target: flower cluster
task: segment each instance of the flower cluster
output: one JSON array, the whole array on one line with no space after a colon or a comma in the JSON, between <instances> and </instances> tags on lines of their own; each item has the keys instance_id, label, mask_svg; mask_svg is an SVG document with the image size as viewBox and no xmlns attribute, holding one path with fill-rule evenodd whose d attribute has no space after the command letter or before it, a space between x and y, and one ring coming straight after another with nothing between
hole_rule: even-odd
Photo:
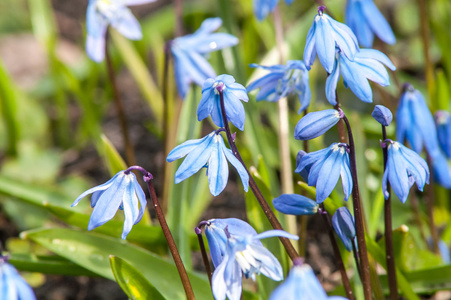
<instances>
[{"instance_id":1,"label":"flower cluster","mask_svg":"<svg viewBox=\"0 0 451 300\"><path fill-rule=\"evenodd\" d=\"M293 239L299 239L296 236L280 230L271 230L258 234L247 222L232 218L230 219L213 219L205 222L206 226L205 232L210 248L211 257L216 268L213 274L212 281L212 286L213 294L216 300L222 300L227 298L231 300L240 299L242 291L242 277L256 279L256 275L262 274L276 281L283 280L283 273L281 265L271 252L266 249L259 240L271 237L283 237Z\"/></svg>"},{"instance_id":2,"label":"flower cluster","mask_svg":"<svg viewBox=\"0 0 451 300\"><path fill-rule=\"evenodd\" d=\"M326 96L330 104L336 105L336 87L341 74L342 75L345 86L350 88L355 95L361 100L365 102L372 102L372 92L369 84L368 79L377 83L383 86L389 85L389 76L383 65L384 64L392 70L396 69L390 60L384 54L377 50L369 49L359 49L357 39L352 30L347 26L334 20L327 15L323 13L325 7L319 7L317 16L315 16L313 24L308 33L304 53L304 59L307 69L310 69L317 54L322 65L329 74L326 84Z\"/></svg>"}]
</instances>

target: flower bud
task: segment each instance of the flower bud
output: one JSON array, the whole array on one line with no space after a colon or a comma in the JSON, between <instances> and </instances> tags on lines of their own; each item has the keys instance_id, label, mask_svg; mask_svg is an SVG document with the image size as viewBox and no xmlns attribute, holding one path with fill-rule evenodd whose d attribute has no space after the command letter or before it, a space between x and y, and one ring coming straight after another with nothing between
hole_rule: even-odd
<instances>
[{"instance_id":1,"label":"flower bud","mask_svg":"<svg viewBox=\"0 0 451 300\"><path fill-rule=\"evenodd\" d=\"M320 136L326 132L336 124L345 115L341 110L329 109L324 111L313 112L309 113L299 120L295 128L295 132L294 137L299 140L308 140L313 139Z\"/></svg>"},{"instance_id":2,"label":"flower bud","mask_svg":"<svg viewBox=\"0 0 451 300\"><path fill-rule=\"evenodd\" d=\"M376 105L372 113L372 117L382 125L385 126L389 126L393 119L393 116L390 110L384 106L382 105Z\"/></svg>"},{"instance_id":3,"label":"flower bud","mask_svg":"<svg viewBox=\"0 0 451 300\"><path fill-rule=\"evenodd\" d=\"M355 239L356 234L354 222L354 219L347 207L339 207L336 211L332 218L332 223L335 230L339 237L342 241L345 247L348 251L352 251L352 245L354 237Z\"/></svg>"},{"instance_id":4,"label":"flower bud","mask_svg":"<svg viewBox=\"0 0 451 300\"><path fill-rule=\"evenodd\" d=\"M273 200L273 204L276 209L277 210L285 214L296 215L308 215L317 214L319 205L314 201L306 197L296 194L283 194Z\"/></svg>"}]
</instances>

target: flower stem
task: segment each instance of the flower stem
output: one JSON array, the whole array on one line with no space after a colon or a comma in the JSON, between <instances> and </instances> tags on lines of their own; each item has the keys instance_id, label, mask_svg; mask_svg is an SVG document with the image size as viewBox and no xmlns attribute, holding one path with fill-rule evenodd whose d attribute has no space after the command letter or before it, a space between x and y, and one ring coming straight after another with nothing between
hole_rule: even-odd
<instances>
[{"instance_id":1,"label":"flower stem","mask_svg":"<svg viewBox=\"0 0 451 300\"><path fill-rule=\"evenodd\" d=\"M298 245L299 255L304 258L306 251L306 243L307 231L308 215L302 215L297 217L299 218L297 219L299 226L298 231L299 229L299 238ZM303 144L303 150L308 153L309 151L309 141L304 139ZM307 195L306 191L302 191L300 195L306 196L308 196ZM308 113L308 109L306 109L303 114L304 118Z\"/></svg>"},{"instance_id":2,"label":"flower stem","mask_svg":"<svg viewBox=\"0 0 451 300\"><path fill-rule=\"evenodd\" d=\"M252 176L241 157L239 153L231 133L226 114L224 102L224 97L222 89L218 89L219 94L220 98L221 112L224 123L224 126L229 144L234 155L242 164L249 176L249 184L254 194L268 219L274 229L283 230L283 228L274 213L271 209L258 187L255 181ZM292 244L288 238L279 237L289 256L292 261L299 256L297 252Z\"/></svg>"},{"instance_id":3,"label":"flower stem","mask_svg":"<svg viewBox=\"0 0 451 300\"><path fill-rule=\"evenodd\" d=\"M346 132L344 124L344 121L340 119L337 125L337 128L339 136L340 143L347 143L346 136ZM336 98L337 104L333 107L337 110L341 109L341 106L338 97L337 92L336 94Z\"/></svg>"},{"instance_id":4,"label":"flower stem","mask_svg":"<svg viewBox=\"0 0 451 300\"><path fill-rule=\"evenodd\" d=\"M191 284L187 274L186 270L182 261L176 245L170 230L165 219L163 212L160 205L152 181L153 177L149 172L144 176L144 180L147 184L156 214L165 237L176 266L184 288L187 299L191 300L195 299Z\"/></svg>"},{"instance_id":5,"label":"flower stem","mask_svg":"<svg viewBox=\"0 0 451 300\"><path fill-rule=\"evenodd\" d=\"M128 131L128 127L122 102L120 98L120 93L116 81L115 71L114 70L109 52L109 36L108 31L106 35L105 48L105 57L108 73L109 80L112 86L113 96L118 116L120 122L123 139L125 145L125 149L127 161L128 165L134 165L136 162L134 150L129 135Z\"/></svg>"},{"instance_id":6,"label":"flower stem","mask_svg":"<svg viewBox=\"0 0 451 300\"><path fill-rule=\"evenodd\" d=\"M200 228L204 225L199 224L195 229L196 234L198 238L200 248L204 265L205 266L208 277L211 286L212 272L211 267L209 262L206 250L202 236L202 228Z\"/></svg>"},{"instance_id":7,"label":"flower stem","mask_svg":"<svg viewBox=\"0 0 451 300\"><path fill-rule=\"evenodd\" d=\"M325 224L326 224L329 236L331 242L335 257L337 266L339 269L341 276L346 295L349 300L354 300L354 296L351 287L349 279L347 275L346 271L340 252L337 242L335 238L334 233L333 226L331 222L330 216L324 208L324 204L321 204L321 214L323 218Z\"/></svg>"},{"instance_id":8,"label":"flower stem","mask_svg":"<svg viewBox=\"0 0 451 300\"><path fill-rule=\"evenodd\" d=\"M364 223L363 216L363 212L358 185L357 169L356 165L356 161L355 146L351 128L348 120L346 116L341 119L345 122L348 134L349 143L350 151L349 155L350 159L350 169L353 181L353 189L352 191L353 201L355 222L357 239L358 249L361 267L361 278L364 292L364 296L365 300L371 300L372 298L370 276L370 272L368 256L365 239Z\"/></svg>"},{"instance_id":9,"label":"flower stem","mask_svg":"<svg viewBox=\"0 0 451 300\"><path fill-rule=\"evenodd\" d=\"M392 225L391 202L391 191L390 184L391 183L387 182L387 187L388 197L384 203L384 212L385 234L385 240L386 258L388 278L390 293L390 299L395 300L399 299L398 291L397 286L397 281L395 265L395 260L393 246ZM388 156L388 152L387 147L383 147L384 167L385 172ZM382 129L383 141L387 140L386 126L382 125Z\"/></svg>"},{"instance_id":10,"label":"flower stem","mask_svg":"<svg viewBox=\"0 0 451 300\"><path fill-rule=\"evenodd\" d=\"M352 241L352 244L353 254L356 265L357 270L360 278L361 278L361 268L358 256L358 252L356 246L356 241L355 236Z\"/></svg>"}]
</instances>

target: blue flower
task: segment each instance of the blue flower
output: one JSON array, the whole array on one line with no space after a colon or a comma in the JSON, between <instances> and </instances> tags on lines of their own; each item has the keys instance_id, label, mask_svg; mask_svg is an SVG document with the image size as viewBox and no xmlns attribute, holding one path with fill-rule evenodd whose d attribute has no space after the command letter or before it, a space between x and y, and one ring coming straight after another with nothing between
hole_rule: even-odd
<instances>
[{"instance_id":1,"label":"blue flower","mask_svg":"<svg viewBox=\"0 0 451 300\"><path fill-rule=\"evenodd\" d=\"M305 65L309 71L317 54L321 63L327 72L331 73L333 69L335 60L336 47L343 52L348 59L353 60L355 55L359 50L357 39L351 29L346 25L334 20L326 14L323 13L324 7L320 7L318 10L318 15L315 16L314 21L307 35L306 44L304 51L303 58Z\"/></svg>"},{"instance_id":2,"label":"blue flower","mask_svg":"<svg viewBox=\"0 0 451 300\"><path fill-rule=\"evenodd\" d=\"M209 246L212 261L215 268L221 263L226 252L227 236L224 230L226 228L231 236L240 235L252 235L254 236L258 234L253 227L244 221L234 218L227 218L225 219L213 219L206 221L205 234L207 238ZM260 241L255 241L255 243L262 245Z\"/></svg>"},{"instance_id":3,"label":"blue flower","mask_svg":"<svg viewBox=\"0 0 451 300\"><path fill-rule=\"evenodd\" d=\"M354 32L361 46L368 48L372 47L375 33L383 42L390 44L395 44L396 39L390 26L386 20L372 0L348 0L345 13L346 23Z\"/></svg>"},{"instance_id":4,"label":"blue flower","mask_svg":"<svg viewBox=\"0 0 451 300\"><path fill-rule=\"evenodd\" d=\"M213 122L219 127L224 127L224 123L222 118L220 101L219 90L223 90L224 103L227 119L239 129L244 131L245 114L244 107L240 100L247 102L248 98L246 88L240 84L235 82L234 77L225 74L217 76L215 79L209 78L203 83L202 90L202 97L197 110L197 115L199 122L210 115L211 115Z\"/></svg>"},{"instance_id":5,"label":"blue flower","mask_svg":"<svg viewBox=\"0 0 451 300\"><path fill-rule=\"evenodd\" d=\"M342 51L337 52L337 58L333 66L333 69L326 82L326 96L330 104L336 105L336 89L340 74L343 76L343 81L346 87L349 87L356 96L361 100L365 102L372 102L372 91L368 79L377 83L383 86L387 86L390 84L388 72L386 70L383 65L384 64L392 70L396 69L388 57L380 51L372 49L360 49L360 52L356 53L352 62Z\"/></svg>"},{"instance_id":6,"label":"blue flower","mask_svg":"<svg viewBox=\"0 0 451 300\"><path fill-rule=\"evenodd\" d=\"M271 72L249 84L248 91L251 91L255 89L260 89L256 97L256 101L265 100L275 102L284 97L296 93L301 105L299 112L300 113L306 109L309 105L311 97L311 93L309 85L309 75L304 63L300 60L289 60L286 65L261 66L257 64L251 64L250 67L255 68L262 68Z\"/></svg>"},{"instance_id":7,"label":"blue flower","mask_svg":"<svg viewBox=\"0 0 451 300\"><path fill-rule=\"evenodd\" d=\"M313 112L309 113L300 119L295 128L294 137L299 140L308 140L313 139L320 136L326 132L335 125L337 124L340 119L344 117L343 110L329 109L327 110Z\"/></svg>"},{"instance_id":8,"label":"blue flower","mask_svg":"<svg viewBox=\"0 0 451 300\"><path fill-rule=\"evenodd\" d=\"M445 155L444 155L442 151L438 150L440 151L436 151L431 154L430 155L429 153L432 166L432 168L434 172L434 180L439 184L448 189L451 189L451 170Z\"/></svg>"},{"instance_id":9,"label":"blue flower","mask_svg":"<svg viewBox=\"0 0 451 300\"><path fill-rule=\"evenodd\" d=\"M312 165L307 165L309 166L306 166L301 170L300 171L296 169L295 172L299 174L307 183L308 179L308 176ZM305 151L301 150L300 149L296 157L296 166L300 166L299 165L303 157L307 154Z\"/></svg>"},{"instance_id":10,"label":"blue flower","mask_svg":"<svg viewBox=\"0 0 451 300\"><path fill-rule=\"evenodd\" d=\"M121 239L125 239L128 234L131 230L133 225L137 224L142 218L147 201L145 194L133 173L127 173L124 171L120 171L110 180L103 184L90 189L81 194L74 202L71 206L76 206L82 198L92 193L91 202L91 207L94 207L88 226L88 230L91 230L102 225L114 217L118 208L124 210L125 220ZM138 200L140 204L138 208Z\"/></svg>"},{"instance_id":11,"label":"blue flower","mask_svg":"<svg viewBox=\"0 0 451 300\"><path fill-rule=\"evenodd\" d=\"M180 96L184 98L189 88L189 85L193 82L201 87L205 80L216 76L215 72L204 56L205 54L228 47L234 46L238 43L238 39L230 34L222 33L212 33L221 26L222 22L221 18L210 18L203 21L200 27L195 33L175 38L171 43L171 50L174 60L174 68L176 83Z\"/></svg>"},{"instance_id":12,"label":"blue flower","mask_svg":"<svg viewBox=\"0 0 451 300\"><path fill-rule=\"evenodd\" d=\"M273 204L275 209L285 214L296 215L312 215L318 212L319 205L314 201L304 196L296 194L284 194L274 199L273 200Z\"/></svg>"},{"instance_id":13,"label":"blue flower","mask_svg":"<svg viewBox=\"0 0 451 300\"><path fill-rule=\"evenodd\" d=\"M355 226L354 222L354 218L346 207L339 207L336 211L332 218L332 222L334 229L348 251L352 251L352 246L354 242L356 234Z\"/></svg>"},{"instance_id":14,"label":"blue flower","mask_svg":"<svg viewBox=\"0 0 451 300\"><path fill-rule=\"evenodd\" d=\"M335 296L328 297L324 289L321 285L310 266L306 264L295 264L288 275L287 279L273 291L269 299L270 300L313 300L311 299L320 300L343 300L347 298Z\"/></svg>"},{"instance_id":15,"label":"blue flower","mask_svg":"<svg viewBox=\"0 0 451 300\"><path fill-rule=\"evenodd\" d=\"M225 145L222 137L218 132L214 131L201 139L191 140L187 141L176 147L168 154L167 161L171 162L185 156L187 156L176 172L175 179L176 184L182 181L196 173L203 167L207 167L207 172L210 191L213 196L220 194L226 186L229 172L227 162L228 161L236 168L241 178L245 191L247 191L249 186L249 176L242 164Z\"/></svg>"},{"instance_id":16,"label":"blue flower","mask_svg":"<svg viewBox=\"0 0 451 300\"><path fill-rule=\"evenodd\" d=\"M36 300L33 290L29 285L20 275L16 269L12 265L7 262L5 257L0 257L0 299L11 300Z\"/></svg>"},{"instance_id":17,"label":"blue flower","mask_svg":"<svg viewBox=\"0 0 451 300\"><path fill-rule=\"evenodd\" d=\"M280 230L271 230L260 234L256 234L252 227L244 222L239 222L235 219L214 219L207 222L206 233L212 255L212 261L216 257L216 263L220 260L219 264L217 265L212 278L212 286L213 294L216 300L226 299L226 295L231 300L240 299L242 288L242 276L255 280L257 275L260 273L274 280L279 281L283 279L283 271L281 265L271 252L266 249L260 241L260 239L279 236L294 239L299 237ZM221 259L217 259L220 252L221 254ZM224 236L226 240L224 243Z\"/></svg>"},{"instance_id":18,"label":"blue flower","mask_svg":"<svg viewBox=\"0 0 451 300\"><path fill-rule=\"evenodd\" d=\"M382 125L384 126L388 126L391 124L393 117L393 116L390 110L384 106L382 105L376 105L372 113L372 117Z\"/></svg>"},{"instance_id":19,"label":"blue flower","mask_svg":"<svg viewBox=\"0 0 451 300\"><path fill-rule=\"evenodd\" d=\"M423 146L425 147L429 156L430 156L435 177L434 177L437 182L446 188L451 188L451 171L445 157L440 148L436 129L432 115L422 95L418 90L414 89L412 85L406 84L404 88L404 92L401 97L398 109L396 114L397 122L396 134L398 141L403 143L406 139L415 152L421 153Z\"/></svg>"},{"instance_id":20,"label":"blue flower","mask_svg":"<svg viewBox=\"0 0 451 300\"><path fill-rule=\"evenodd\" d=\"M398 108L396 114L397 123L396 132L396 137L399 142L404 143L406 139L415 152L421 153L424 145L428 153L431 155L435 152L439 151L437 133L433 118L423 96L418 90L414 89L412 85L406 84L404 88L404 92L401 96Z\"/></svg>"},{"instance_id":21,"label":"blue flower","mask_svg":"<svg viewBox=\"0 0 451 300\"><path fill-rule=\"evenodd\" d=\"M89 0L86 17L87 23L87 33L86 50L89 57L93 60L97 62L103 61L105 53L105 36L108 25L114 28L128 39L134 40L138 40L142 38L142 31L139 23L128 8L124 5L138 5L156 1L154 0Z\"/></svg>"},{"instance_id":22,"label":"blue flower","mask_svg":"<svg viewBox=\"0 0 451 300\"><path fill-rule=\"evenodd\" d=\"M279 0L254 0L253 3L253 10L255 15L259 21L261 21L266 18L266 17L269 13L273 12L278 3ZM289 5L294 1L292 0L285 0L286 4Z\"/></svg>"},{"instance_id":23,"label":"blue flower","mask_svg":"<svg viewBox=\"0 0 451 300\"><path fill-rule=\"evenodd\" d=\"M442 111L437 111L435 114L435 122L437 127L437 131L439 144L444 153L446 154L448 158L451 158L451 115L449 112L441 110Z\"/></svg>"},{"instance_id":24,"label":"blue flower","mask_svg":"<svg viewBox=\"0 0 451 300\"><path fill-rule=\"evenodd\" d=\"M382 182L382 188L385 198L387 199L389 195L387 189L387 179L389 182L394 192L404 204L409 194L410 189L415 181L419 190L422 191L425 183L429 183L429 169L425 161L415 152L409 149L400 143L389 140L385 140L388 154L387 163Z\"/></svg>"},{"instance_id":25,"label":"blue flower","mask_svg":"<svg viewBox=\"0 0 451 300\"><path fill-rule=\"evenodd\" d=\"M295 171L297 173L301 173L305 170L308 170L308 186L316 186L316 202L321 203L328 197L335 187L341 175L346 202L352 192L353 184L350 169L349 155L347 151L348 146L345 144L334 143L327 148L314 152L303 155L300 160Z\"/></svg>"}]
</instances>

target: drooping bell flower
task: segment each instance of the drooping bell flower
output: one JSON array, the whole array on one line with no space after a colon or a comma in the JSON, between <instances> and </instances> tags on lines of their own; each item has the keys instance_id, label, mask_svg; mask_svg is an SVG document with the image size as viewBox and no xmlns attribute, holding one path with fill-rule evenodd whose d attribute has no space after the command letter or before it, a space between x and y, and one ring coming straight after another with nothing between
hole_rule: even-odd
<instances>
[{"instance_id":1,"label":"drooping bell flower","mask_svg":"<svg viewBox=\"0 0 451 300\"><path fill-rule=\"evenodd\" d=\"M175 182L176 184L186 179L199 171L201 168L206 167L210 191L213 196L216 196L222 192L227 184L229 172L227 161L231 163L237 170L241 178L245 191L247 191L249 186L249 176L242 164L233 154L231 150L226 147L222 136L219 132L215 131L201 139L189 140L174 148L167 157L167 161L171 162L186 156L183 162L175 173Z\"/></svg>"},{"instance_id":2,"label":"drooping bell flower","mask_svg":"<svg viewBox=\"0 0 451 300\"><path fill-rule=\"evenodd\" d=\"M350 168L350 164L347 144L338 143L334 143L327 148L303 155L299 162L295 171L297 173L301 173L305 170L308 170L308 186L316 186L316 201L321 204L331 193L335 187L340 177L341 177L345 196L345 200L347 200L352 191L353 185Z\"/></svg>"},{"instance_id":3,"label":"drooping bell flower","mask_svg":"<svg viewBox=\"0 0 451 300\"><path fill-rule=\"evenodd\" d=\"M124 240L134 225L138 223L142 218L147 203L145 194L133 173L129 171L120 171L110 180L103 184L90 189L81 194L74 202L71 206L73 207L77 205L81 199L92 193L90 206L94 208L88 224L88 230L91 230L102 225L113 218L119 208L124 211L125 218L122 236ZM138 204L140 202L140 208Z\"/></svg>"},{"instance_id":4,"label":"drooping bell flower","mask_svg":"<svg viewBox=\"0 0 451 300\"><path fill-rule=\"evenodd\" d=\"M326 14L324 12L325 7L322 6L318 8L318 13L315 17L312 25L307 35L306 44L304 51L303 59L307 69L310 70L311 67L317 55L323 67L329 73L331 74L334 66L336 49L337 47L349 60L353 60L355 55L359 50L357 39L351 29L346 25L336 21Z\"/></svg>"}]
</instances>

